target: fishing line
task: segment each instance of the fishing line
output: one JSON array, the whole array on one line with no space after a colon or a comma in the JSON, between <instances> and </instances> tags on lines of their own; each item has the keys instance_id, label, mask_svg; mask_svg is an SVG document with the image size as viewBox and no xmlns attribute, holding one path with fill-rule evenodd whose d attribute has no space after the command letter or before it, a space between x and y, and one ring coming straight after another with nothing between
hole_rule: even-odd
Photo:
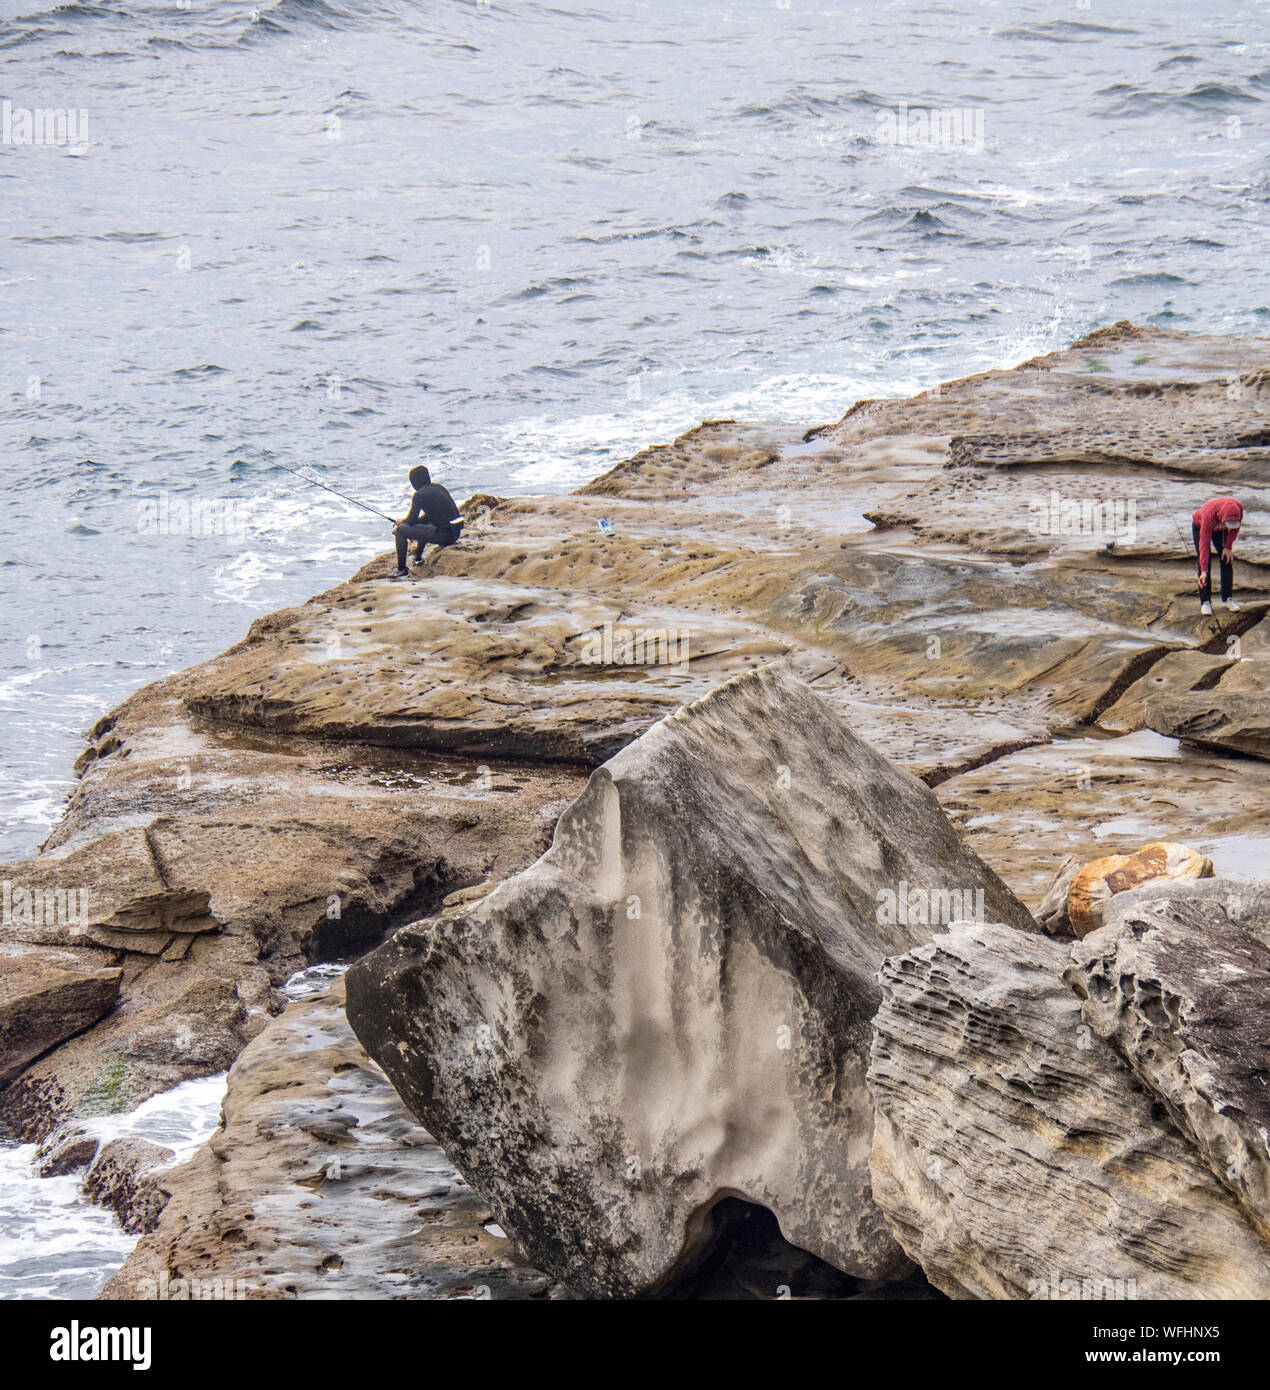
<instances>
[{"instance_id":1,"label":"fishing line","mask_svg":"<svg viewBox=\"0 0 1270 1390\"><path fill-rule=\"evenodd\" d=\"M318 486L340 497L344 500L360 507L396 525L396 519L317 479L304 474L298 469L276 461L269 466L275 466L291 473L308 483Z\"/></svg>"}]
</instances>

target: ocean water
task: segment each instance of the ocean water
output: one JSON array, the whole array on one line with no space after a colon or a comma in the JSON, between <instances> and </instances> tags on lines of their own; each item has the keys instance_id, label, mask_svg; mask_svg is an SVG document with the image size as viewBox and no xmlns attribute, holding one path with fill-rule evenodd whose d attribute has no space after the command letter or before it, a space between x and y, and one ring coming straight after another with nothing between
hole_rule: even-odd
<instances>
[{"instance_id":1,"label":"ocean water","mask_svg":"<svg viewBox=\"0 0 1270 1390\"><path fill-rule=\"evenodd\" d=\"M60 811L83 729L135 687L225 648L260 614L329 586L389 544L384 523L290 477L277 464L300 465L393 515L404 505L406 468L425 459L457 495L565 491L633 451L719 414L826 422L863 395L900 394L977 369L1011 364L1116 318L1245 335L1270 331L1264 256L1270 51L1267 5L1250 0L936 4L805 0L631 0L617 8L504 0L123 0L62 4L0 0L0 203L4 210L0 271L0 605L6 622L0 660L0 857L32 853ZM41 110L73 115L23 144Z\"/></svg>"}]
</instances>

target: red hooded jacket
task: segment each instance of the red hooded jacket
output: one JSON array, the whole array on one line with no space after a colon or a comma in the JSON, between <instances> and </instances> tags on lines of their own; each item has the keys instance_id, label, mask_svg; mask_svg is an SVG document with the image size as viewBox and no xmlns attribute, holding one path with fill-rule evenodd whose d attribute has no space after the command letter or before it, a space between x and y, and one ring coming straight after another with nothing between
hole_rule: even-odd
<instances>
[{"instance_id":1,"label":"red hooded jacket","mask_svg":"<svg viewBox=\"0 0 1270 1390\"><path fill-rule=\"evenodd\" d=\"M1221 497L1209 500L1193 513L1192 522L1200 528L1198 542L1201 577L1209 573L1210 553L1215 542L1219 550L1233 547L1243 516L1243 506L1237 499L1230 497Z\"/></svg>"}]
</instances>

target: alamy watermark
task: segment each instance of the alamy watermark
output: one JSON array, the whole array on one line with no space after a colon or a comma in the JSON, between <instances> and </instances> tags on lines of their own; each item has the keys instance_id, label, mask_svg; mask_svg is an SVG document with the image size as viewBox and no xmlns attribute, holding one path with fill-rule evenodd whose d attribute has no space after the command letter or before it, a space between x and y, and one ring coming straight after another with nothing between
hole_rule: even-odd
<instances>
[{"instance_id":1,"label":"alamy watermark","mask_svg":"<svg viewBox=\"0 0 1270 1390\"><path fill-rule=\"evenodd\" d=\"M161 1269L157 1280L148 1278L137 1281L137 1296L139 1300L158 1301L240 1301L249 1298L251 1286L247 1280L237 1276L209 1277L170 1277L167 1269Z\"/></svg>"},{"instance_id":2,"label":"alamy watermark","mask_svg":"<svg viewBox=\"0 0 1270 1390\"><path fill-rule=\"evenodd\" d=\"M1029 1300L1096 1301L1128 1301L1137 1299L1137 1286L1135 1277L1117 1278L1066 1277L1052 1271L1047 1279L1031 1278L1027 1284Z\"/></svg>"},{"instance_id":3,"label":"alamy watermark","mask_svg":"<svg viewBox=\"0 0 1270 1390\"><path fill-rule=\"evenodd\" d=\"M88 146L88 113L85 109L67 108L31 108L17 105L5 98L0 104L0 144L7 146L46 145L83 149Z\"/></svg>"},{"instance_id":4,"label":"alamy watermark","mask_svg":"<svg viewBox=\"0 0 1270 1390\"><path fill-rule=\"evenodd\" d=\"M608 621L587 637L580 660L585 665L621 666L656 665L670 666L682 674L687 672L690 660L690 630L682 628L625 628Z\"/></svg>"},{"instance_id":5,"label":"alamy watermark","mask_svg":"<svg viewBox=\"0 0 1270 1390\"><path fill-rule=\"evenodd\" d=\"M91 894L87 888L29 888L6 879L0 882L0 922L6 927L48 927L85 925L92 919Z\"/></svg>"},{"instance_id":6,"label":"alamy watermark","mask_svg":"<svg viewBox=\"0 0 1270 1390\"><path fill-rule=\"evenodd\" d=\"M960 920L982 923L986 920L984 890L961 887L927 889L910 885L907 880L900 880L895 889L882 888L876 892L876 919L879 925L949 925Z\"/></svg>"},{"instance_id":7,"label":"alamy watermark","mask_svg":"<svg viewBox=\"0 0 1270 1390\"><path fill-rule=\"evenodd\" d=\"M215 536L240 538L246 534L249 525L251 502L244 498L189 498L174 496L162 489L156 497L144 498L140 503L137 522L137 531L146 534L173 535L203 537Z\"/></svg>"},{"instance_id":8,"label":"alamy watermark","mask_svg":"<svg viewBox=\"0 0 1270 1390\"><path fill-rule=\"evenodd\" d=\"M876 138L878 143L915 148L961 149L979 153L984 149L985 108L910 108L907 103L900 103L897 108L880 110L876 114Z\"/></svg>"},{"instance_id":9,"label":"alamy watermark","mask_svg":"<svg viewBox=\"0 0 1270 1390\"><path fill-rule=\"evenodd\" d=\"M1047 498L1032 498L1029 502L1030 517L1027 528L1030 533L1039 536L1097 536L1133 543L1137 535L1137 506L1135 498L1085 498L1067 497L1052 489Z\"/></svg>"}]
</instances>

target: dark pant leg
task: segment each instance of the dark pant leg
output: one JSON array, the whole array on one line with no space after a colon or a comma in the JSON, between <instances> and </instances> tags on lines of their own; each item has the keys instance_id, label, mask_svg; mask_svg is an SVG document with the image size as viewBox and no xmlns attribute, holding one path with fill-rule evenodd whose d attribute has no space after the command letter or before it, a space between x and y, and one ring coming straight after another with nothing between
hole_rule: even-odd
<instances>
[{"instance_id":1,"label":"dark pant leg","mask_svg":"<svg viewBox=\"0 0 1270 1390\"><path fill-rule=\"evenodd\" d=\"M1200 553L1200 526L1193 522L1192 526L1193 542L1197 564L1197 577L1201 566ZM1211 555L1210 557L1210 567L1207 579L1203 583L1200 588L1201 602L1211 603Z\"/></svg>"},{"instance_id":2,"label":"dark pant leg","mask_svg":"<svg viewBox=\"0 0 1270 1390\"><path fill-rule=\"evenodd\" d=\"M425 546L429 544L439 547L443 547L451 543L450 528L430 524L423 528L429 534L419 537L416 552L416 563L423 563Z\"/></svg>"},{"instance_id":3,"label":"dark pant leg","mask_svg":"<svg viewBox=\"0 0 1270 1390\"><path fill-rule=\"evenodd\" d=\"M394 529L398 569L406 568L408 546L411 541L417 542L421 550L425 544L437 542L439 534L438 528L422 523L412 525L398 524Z\"/></svg>"},{"instance_id":4,"label":"dark pant leg","mask_svg":"<svg viewBox=\"0 0 1270 1390\"><path fill-rule=\"evenodd\" d=\"M449 547L457 542L462 530L461 526L436 525L425 528L431 533L427 536L419 539L417 551L417 561L422 562L424 545L431 544L439 549Z\"/></svg>"},{"instance_id":5,"label":"dark pant leg","mask_svg":"<svg viewBox=\"0 0 1270 1390\"><path fill-rule=\"evenodd\" d=\"M1220 557L1219 551L1221 598L1228 602L1233 594L1233 556L1230 562Z\"/></svg>"}]
</instances>

